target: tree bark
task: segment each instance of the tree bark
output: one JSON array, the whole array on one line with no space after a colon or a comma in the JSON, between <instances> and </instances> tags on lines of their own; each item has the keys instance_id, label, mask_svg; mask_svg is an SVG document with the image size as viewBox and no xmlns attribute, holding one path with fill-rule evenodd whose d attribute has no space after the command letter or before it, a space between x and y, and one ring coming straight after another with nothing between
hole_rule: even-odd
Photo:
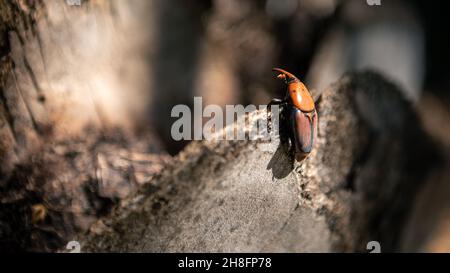
<instances>
[{"instance_id":1,"label":"tree bark","mask_svg":"<svg viewBox=\"0 0 450 273\"><path fill-rule=\"evenodd\" d=\"M49 251L61 246L77 233L86 231L97 218L106 214L119 199L133 192L138 185L149 180L153 173L158 172L167 156L147 117L147 110L151 102L150 86L151 68L148 64L154 32L151 11L157 11L159 2L138 0L126 1L81 1L81 6L69 5L69 1L53 1L3 1L0 5L0 33L2 37L0 48L0 248L7 251L19 249Z\"/></svg>"},{"instance_id":2,"label":"tree bark","mask_svg":"<svg viewBox=\"0 0 450 273\"><path fill-rule=\"evenodd\" d=\"M294 162L285 140L268 143L221 141L193 142L157 177L111 216L94 226L94 231L82 240L83 249L87 251L178 252L231 252L235 251L254 252L292 252L365 251L366 243L377 240L385 252L399 250L400 235L414 197L430 166L425 160L433 157L432 147L418 125L414 112L397 88L376 74L368 72L349 75L322 93L318 106L319 118L319 132L314 151L303 162ZM253 121L265 118L267 114L263 111L250 114L248 120ZM238 123L232 126L250 126Z\"/></svg>"}]
</instances>

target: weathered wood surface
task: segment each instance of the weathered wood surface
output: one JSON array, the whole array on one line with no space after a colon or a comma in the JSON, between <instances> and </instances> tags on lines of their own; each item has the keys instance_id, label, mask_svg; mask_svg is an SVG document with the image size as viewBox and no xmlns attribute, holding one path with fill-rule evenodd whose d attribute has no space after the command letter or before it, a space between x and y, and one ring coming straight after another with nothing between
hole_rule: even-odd
<instances>
[{"instance_id":1,"label":"weathered wood surface","mask_svg":"<svg viewBox=\"0 0 450 273\"><path fill-rule=\"evenodd\" d=\"M398 238L413 197L428 168L415 154L420 151L422 157L426 155L426 140L419 127L412 110L396 88L374 73L362 73L349 75L323 93L319 105L319 133L314 152L301 163L293 162L286 146L275 141L271 143L208 141L192 143L156 178L122 209L95 226L96 232L83 239L83 248L87 251L136 251L140 252L215 251L223 252L242 251L295 251L299 252L364 251L367 241L378 240L386 250L398 250ZM250 114L250 120L265 118L265 112ZM417 151L411 151L411 145L416 147ZM233 126L246 126L241 123Z\"/></svg>"},{"instance_id":2,"label":"weathered wood surface","mask_svg":"<svg viewBox=\"0 0 450 273\"><path fill-rule=\"evenodd\" d=\"M150 12L161 10L157 7L161 2L137 0L129 1L82 1L82 6L71 6L65 1L1 1L0 6L0 113L0 250L13 251L19 249L50 251L62 245L77 233L86 231L97 218L107 213L117 200L134 191L138 185L148 180L154 172L158 172L167 156L155 132L147 129L153 125L147 118L151 102L151 69L148 58L158 53L152 51L155 32L151 27L155 18ZM35 208L44 208L37 218Z\"/></svg>"}]
</instances>

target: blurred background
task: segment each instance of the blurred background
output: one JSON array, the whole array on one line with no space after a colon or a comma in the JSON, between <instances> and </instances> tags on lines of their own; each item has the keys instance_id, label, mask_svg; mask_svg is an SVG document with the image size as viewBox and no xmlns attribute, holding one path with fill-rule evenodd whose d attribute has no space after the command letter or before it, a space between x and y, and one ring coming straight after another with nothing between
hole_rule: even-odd
<instances>
[{"instance_id":1,"label":"blurred background","mask_svg":"<svg viewBox=\"0 0 450 273\"><path fill-rule=\"evenodd\" d=\"M433 105L438 104L442 110L447 109L449 82L445 69L449 61L449 35L444 26L448 26L448 17L445 13L449 5L444 1L431 2L421 1L380 1L382 5L370 5L364 0L271 0L239 1L231 0L187 1L162 1L157 4L157 15L153 25L155 46L152 61L151 105L147 109L159 136L170 154L176 154L186 143L172 141L169 134L171 125L170 110L177 103L192 105L194 96L202 96L205 104L266 104L271 98L284 96L282 86L273 78L272 67L282 67L292 72L304 81L313 93L317 94L337 80L348 70L375 69L405 89L404 95L420 108L424 106L424 100ZM448 121L437 126L447 127ZM435 109L428 104L427 109Z\"/></svg>"},{"instance_id":2,"label":"blurred background","mask_svg":"<svg viewBox=\"0 0 450 273\"><path fill-rule=\"evenodd\" d=\"M193 96L202 96L204 105L215 104L223 107L228 104L266 104L273 98L281 98L284 94L283 86L275 80L271 67L282 67L303 80L315 97L349 71L372 69L399 85L418 112L423 126L439 147L447 163L431 178L418 198L416 212L407 228L404 250L419 249L437 251L450 251L450 154L450 79L447 68L450 63L449 1L391 0L146 0L81 0L80 5L73 5L74 1L50 0L46 1L19 1L0 4L0 32L5 39L0 43L2 100L18 110L18 121L10 131L2 129L0 200L26 200L19 204L9 201L1 202L0 223L18 223L0 226L0 239L18 233L17 238L7 241L10 247L28 235L33 246L33 233L20 227L28 220L15 212L48 198L47 206L53 202L63 208L46 226L57 227L59 234L84 231L119 199L127 195L131 186L113 184L104 186L103 192L92 186L97 182L82 177L66 175L37 186L26 179L26 171L33 173L38 165L29 168L25 163L38 145L49 145L52 151L76 158L82 145L65 145L68 138L81 142L98 141L94 136L100 131L102 139L111 139L109 128L120 128L127 132L118 138L113 130L111 143L127 142L130 147L141 152L155 153L162 158L146 159L156 166L181 151L187 142L174 141L170 135L171 126L176 119L171 117L171 109L178 104L193 106ZM37 234L48 241L55 234L48 229ZM9 67L14 71L13 76L6 76L2 67ZM93 164L73 165L83 171ZM11 15L7 10L19 11L25 16ZM11 181L26 181L10 188ZM48 246L35 245L34 249L43 250ZM135 136L143 141L132 143ZM21 100L17 95L17 89L21 92ZM71 201L69 206L62 199ZM22 118L21 112L29 112Z\"/></svg>"},{"instance_id":3,"label":"blurred background","mask_svg":"<svg viewBox=\"0 0 450 273\"><path fill-rule=\"evenodd\" d=\"M69 4L78 2L52 0L33 11L43 1L19 2L19 7L30 13L30 21L16 22L26 29L31 24L36 23L36 30L22 35L15 33L10 34L12 56L16 67L17 84L25 95L39 98L30 101L28 107L33 110L36 123L48 123L57 124L52 129L55 135L78 134L88 124L100 124L132 128L135 132L152 132L156 145L174 156L187 143L173 141L169 131L176 118L170 118L173 105L182 104L192 106L194 96L203 96L203 104L267 104L272 98L284 96L283 86L274 79L271 67L281 67L293 73L305 82L315 97L345 73L354 70L373 69L395 82L405 91L405 97L423 109L424 102L447 106L449 81L445 71L449 60L449 35L445 28L448 24L447 2L403 1L399 0L379 1L381 5L371 5L365 0L155 0L108 1L100 0L79 1L80 5ZM33 72L32 80L28 75L30 68Z\"/></svg>"}]
</instances>

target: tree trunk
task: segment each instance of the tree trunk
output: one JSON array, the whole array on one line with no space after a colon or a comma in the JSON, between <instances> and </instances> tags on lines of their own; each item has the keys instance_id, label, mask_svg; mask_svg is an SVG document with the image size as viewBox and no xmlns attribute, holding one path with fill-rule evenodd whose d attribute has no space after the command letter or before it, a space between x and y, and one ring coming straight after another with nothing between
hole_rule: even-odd
<instances>
[{"instance_id":1,"label":"tree trunk","mask_svg":"<svg viewBox=\"0 0 450 273\"><path fill-rule=\"evenodd\" d=\"M205 252L231 252L235 251L254 252L292 252L365 251L368 241L379 241L384 251L399 251L401 233L415 195L429 169L433 155L432 147L418 125L414 112L397 88L376 74L368 72L349 75L323 93L318 105L319 119L319 133L314 152L302 162L294 162L285 140L268 143L258 142L205 141L192 143L157 177L111 216L95 225L92 233L82 239L84 251ZM250 113L248 120L266 119L266 112ZM232 126L247 126L251 125L237 123Z\"/></svg>"},{"instance_id":2,"label":"tree trunk","mask_svg":"<svg viewBox=\"0 0 450 273\"><path fill-rule=\"evenodd\" d=\"M137 186L149 180L154 172L158 172L167 156L152 128L147 112L151 103L150 84L151 68L148 64L154 32L149 26L154 26L150 12L157 9L158 2L141 0L125 1L82 1L81 6L75 1L35 1L3 1L0 5L0 33L2 37L0 47L0 136L0 224L1 249L52 250L66 243L67 239L80 232L84 232L99 217L106 214L117 201L135 190Z\"/></svg>"}]
</instances>

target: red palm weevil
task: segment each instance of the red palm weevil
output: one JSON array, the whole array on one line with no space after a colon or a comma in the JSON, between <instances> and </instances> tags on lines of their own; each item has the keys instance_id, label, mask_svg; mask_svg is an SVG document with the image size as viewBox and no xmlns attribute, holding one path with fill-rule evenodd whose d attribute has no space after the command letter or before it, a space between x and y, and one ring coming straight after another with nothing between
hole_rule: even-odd
<instances>
[{"instance_id":1,"label":"red palm weevil","mask_svg":"<svg viewBox=\"0 0 450 273\"><path fill-rule=\"evenodd\" d=\"M315 107L314 101L306 86L294 75L280 68L273 68L273 71L278 73L277 78L283 80L287 86L287 91L284 99L273 99L267 106L269 112L272 105L286 106L282 109L286 121L290 139L293 144L295 152L295 158L300 161L306 157L312 150L317 132L317 124L318 116Z\"/></svg>"}]
</instances>

